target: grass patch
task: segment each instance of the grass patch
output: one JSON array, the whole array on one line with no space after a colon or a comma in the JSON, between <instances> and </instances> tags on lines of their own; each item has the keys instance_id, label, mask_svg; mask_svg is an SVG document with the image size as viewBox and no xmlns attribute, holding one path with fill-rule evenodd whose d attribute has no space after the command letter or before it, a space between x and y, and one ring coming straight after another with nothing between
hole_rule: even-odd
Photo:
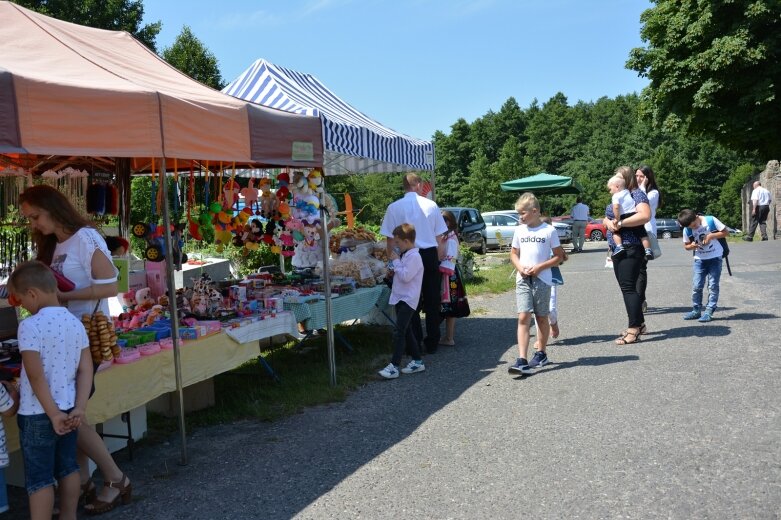
<instances>
[{"instance_id":1,"label":"grass patch","mask_svg":"<svg viewBox=\"0 0 781 520\"><path fill-rule=\"evenodd\" d=\"M277 383L255 359L231 371L215 376L215 406L203 410L187 413L186 420L188 430L246 419L271 421L297 413L310 406L343 401L351 391L377 378L376 372L386 364L392 351L392 328L372 325L357 325L349 327L337 326L336 330L350 342L355 350L349 354L336 338L336 355L337 385L331 387L328 366L326 336L317 337L307 341L303 349L294 349L293 341L262 354L282 381ZM502 293L515 287L511 264L483 266L474 278L466 283L467 294L472 295ZM178 431L178 419L149 412L147 423L147 442L162 442ZM485 309L476 308L472 312L477 315L485 313Z\"/></svg>"},{"instance_id":2,"label":"grass patch","mask_svg":"<svg viewBox=\"0 0 781 520\"><path fill-rule=\"evenodd\" d=\"M336 330L350 342L354 350L348 354L336 337L336 386L330 386L326 336L317 337L307 341L301 350L293 349L293 342L262 353L282 381L277 383L255 359L229 372L214 377L215 393L215 406L187 414L187 427L192 428L227 423L243 419L270 421L300 412L305 407L344 400L350 391L376 378L376 371L386 365L391 352L392 328L370 325L357 325L350 327L337 326ZM148 438L150 442L161 441L178 430L178 419L150 413L148 419Z\"/></svg>"},{"instance_id":3,"label":"grass patch","mask_svg":"<svg viewBox=\"0 0 781 520\"><path fill-rule=\"evenodd\" d=\"M503 293L515 287L515 277L510 275L514 272L513 266L508 264L503 264L494 267L490 267L483 266L477 274L470 280L465 281L466 294L470 296L484 294L498 294Z\"/></svg>"}]
</instances>

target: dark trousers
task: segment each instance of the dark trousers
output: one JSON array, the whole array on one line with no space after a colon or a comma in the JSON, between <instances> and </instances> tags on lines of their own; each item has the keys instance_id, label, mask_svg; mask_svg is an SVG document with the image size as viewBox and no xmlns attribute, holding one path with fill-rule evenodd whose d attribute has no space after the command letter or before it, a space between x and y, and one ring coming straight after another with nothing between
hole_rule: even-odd
<instances>
[{"instance_id":1,"label":"dark trousers","mask_svg":"<svg viewBox=\"0 0 781 520\"><path fill-rule=\"evenodd\" d=\"M641 302L646 301L647 275L647 270L648 260L644 257L643 261L641 264L638 276L636 288L638 293L640 297Z\"/></svg>"},{"instance_id":2,"label":"dark trousers","mask_svg":"<svg viewBox=\"0 0 781 520\"><path fill-rule=\"evenodd\" d=\"M419 307L425 314L425 322L426 336L424 341L427 352L433 352L437 349L440 338L440 311L441 297L440 293L441 277L437 247L419 249L424 269L421 291L421 302ZM420 313L416 313L411 324L418 332L421 328ZM422 337L421 333L417 332L417 337Z\"/></svg>"},{"instance_id":3,"label":"dark trousers","mask_svg":"<svg viewBox=\"0 0 781 520\"><path fill-rule=\"evenodd\" d=\"M419 345L420 341L415 335L411 326L411 321L417 314L416 310L412 308L405 302L399 302L395 304L396 321L393 336L393 353L391 362L398 367L401 365L402 357L405 351L411 356L413 360L421 360Z\"/></svg>"},{"instance_id":4,"label":"dark trousers","mask_svg":"<svg viewBox=\"0 0 781 520\"><path fill-rule=\"evenodd\" d=\"M631 244L626 246L626 255L618 259L614 258L613 261L614 273L622 293L627 314L628 320L628 327L633 328L641 326L644 322L644 317L642 311L642 300L637 289L638 280L641 266L644 260L644 250L642 246L638 244Z\"/></svg>"},{"instance_id":5,"label":"dark trousers","mask_svg":"<svg viewBox=\"0 0 781 520\"><path fill-rule=\"evenodd\" d=\"M752 215L750 226L747 236L753 238L758 225L759 226L762 239L767 240L766 220L767 220L769 213L769 205L760 205Z\"/></svg>"}]
</instances>

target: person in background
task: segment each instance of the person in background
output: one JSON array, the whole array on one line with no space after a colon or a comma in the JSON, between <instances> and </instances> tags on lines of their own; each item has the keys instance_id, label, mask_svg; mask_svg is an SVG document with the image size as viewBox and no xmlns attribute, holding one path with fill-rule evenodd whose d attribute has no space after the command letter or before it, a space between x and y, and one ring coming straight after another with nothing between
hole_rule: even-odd
<instances>
[{"instance_id":1,"label":"person in background","mask_svg":"<svg viewBox=\"0 0 781 520\"><path fill-rule=\"evenodd\" d=\"M712 316L717 308L719 294L722 265L723 249L719 239L727 237L729 233L725 225L716 218L698 215L692 209L683 209L678 216L678 222L684 228L683 239L684 248L689 251L693 251L694 256L692 290L692 310L683 316L684 320L697 320L704 323L712 321ZM706 278L708 278L709 298L703 313L702 306L703 291ZM707 222L711 218L716 231L711 231Z\"/></svg>"},{"instance_id":2,"label":"person in background","mask_svg":"<svg viewBox=\"0 0 781 520\"><path fill-rule=\"evenodd\" d=\"M3 423L0 419L0 514L9 510L9 507L5 477L5 469L9 464L9 454L8 456L6 437ZM18 409L19 403L19 394L15 384L9 381L3 381L0 385L0 414L5 417L10 417L14 415Z\"/></svg>"},{"instance_id":3,"label":"person in background","mask_svg":"<svg viewBox=\"0 0 781 520\"><path fill-rule=\"evenodd\" d=\"M84 417L93 371L87 334L82 323L61 306L58 299L57 281L49 268L41 262L31 261L19 264L9 278L9 294L32 315L21 321L18 328L19 349L22 357L22 370L20 380L20 403L18 414L20 441L25 470L25 484L29 499L30 515L33 520L49 520L52 516L55 495L54 484L58 484L60 513L58 518L75 520L79 496L79 468L76 458L77 429Z\"/></svg>"},{"instance_id":4,"label":"person in background","mask_svg":"<svg viewBox=\"0 0 781 520\"><path fill-rule=\"evenodd\" d=\"M582 199L579 195L576 200L576 204L571 208L570 215L573 220L572 226L573 240L573 252L582 252L583 246L585 242L585 232L589 217L590 208L582 202Z\"/></svg>"},{"instance_id":5,"label":"person in background","mask_svg":"<svg viewBox=\"0 0 781 520\"><path fill-rule=\"evenodd\" d=\"M399 377L399 369L405 349L412 358L407 366L401 369L402 373L409 374L425 371L425 366L422 361L419 348L419 340L410 328L410 324L419 303L424 270L423 263L418 250L415 246L416 230L411 224L402 224L393 229L393 242L399 253L397 254L393 249L390 258L392 263L393 279L389 304L394 305L396 320L393 336L393 342L394 350L390 364L380 371L379 375L386 379L394 379Z\"/></svg>"},{"instance_id":6,"label":"person in background","mask_svg":"<svg viewBox=\"0 0 781 520\"><path fill-rule=\"evenodd\" d=\"M616 220L622 220L635 214L635 205L634 200L627 187L625 179L619 175L615 175L609 179L607 186L611 194L612 212L616 216ZM634 226L630 228L624 225L625 230L632 230L643 245L646 259L653 260L653 255L647 233L644 226ZM622 236L618 234L613 236L615 246L612 251L612 256L620 256L626 253L622 243Z\"/></svg>"},{"instance_id":7,"label":"person in background","mask_svg":"<svg viewBox=\"0 0 781 520\"><path fill-rule=\"evenodd\" d=\"M771 201L770 191L763 187L759 181L753 183L753 190L751 194L752 212L751 224L748 232L742 239L746 241L752 241L758 225L759 226L762 241L768 240L766 226L766 222L769 212L769 208Z\"/></svg>"},{"instance_id":8,"label":"person in background","mask_svg":"<svg viewBox=\"0 0 781 520\"><path fill-rule=\"evenodd\" d=\"M58 299L79 321L84 314L92 315L98 309L109 317L108 299L117 295L117 270L113 264L105 239L101 236L90 221L81 215L59 191L47 185L39 185L28 188L19 197L20 212L29 222L32 238L37 254L36 258L73 283L76 288L67 292L58 291ZM82 493L86 501L85 509L88 514L99 514L109 511L121 502L126 504L130 500L131 482L115 462L102 439L85 419L80 422L78 436L78 455L81 478ZM93 460L102 474L104 484L99 494L90 476L88 459Z\"/></svg>"},{"instance_id":9,"label":"person in background","mask_svg":"<svg viewBox=\"0 0 781 520\"><path fill-rule=\"evenodd\" d=\"M412 224L416 232L415 245L418 249L424 265L424 271L421 291L422 309L425 314L426 336L424 340L427 353L432 354L436 352L440 338L440 291L441 275L439 271L438 244L436 237L447 232L447 227L437 204L433 201L420 195L422 180L418 174L408 173L403 178L404 197L390 204L385 213L380 230L381 234L390 239L393 235L393 230L403 223ZM411 326L416 332L416 337L421 337L420 313L416 312L412 319ZM388 239L386 248L389 259L392 255L393 241Z\"/></svg>"},{"instance_id":10,"label":"person in background","mask_svg":"<svg viewBox=\"0 0 781 520\"><path fill-rule=\"evenodd\" d=\"M631 228L638 226L644 226L650 219L650 207L647 196L638 186L634 171L629 166L622 166L616 169L615 174L622 177L635 203L635 214L622 220L618 219L614 213L612 204L607 205L603 222L608 231L608 244L612 251L616 245L613 239L615 235L620 234L626 254L612 257L614 274L621 290L627 315L628 326L614 342L619 345L624 345L639 342L640 335L646 332L646 328L640 295L637 291L637 285L641 265L644 259L644 249L639 239Z\"/></svg>"},{"instance_id":11,"label":"person in background","mask_svg":"<svg viewBox=\"0 0 781 520\"><path fill-rule=\"evenodd\" d=\"M130 245L128 241L122 237L114 236L104 236L107 247L110 252L112 256L119 257L124 256L130 250Z\"/></svg>"},{"instance_id":12,"label":"person in background","mask_svg":"<svg viewBox=\"0 0 781 520\"><path fill-rule=\"evenodd\" d=\"M651 213L649 222L645 223L645 228L648 234L653 236L654 240L657 236L657 231L655 215L658 208L661 207L661 195L656 182L654 172L650 166L642 165L635 171L635 176L638 186L646 195L648 199ZM647 310L646 290L647 286L647 271L648 259L644 258L638 278L637 289L642 301L642 310L644 314Z\"/></svg>"},{"instance_id":13,"label":"person in background","mask_svg":"<svg viewBox=\"0 0 781 520\"><path fill-rule=\"evenodd\" d=\"M457 235L458 226L454 214L449 211L443 211L442 214L448 228L448 233L439 236L439 247L440 270L442 277L441 294L442 298L441 315L445 321L445 335L440 341L438 345L455 346L455 329L456 319L463 316L459 309L459 299L463 299L466 295L457 262L459 254L459 243Z\"/></svg>"},{"instance_id":14,"label":"person in background","mask_svg":"<svg viewBox=\"0 0 781 520\"><path fill-rule=\"evenodd\" d=\"M541 220L540 205L533 193L523 193L516 202L515 207L521 218L521 224L516 228L512 242L510 260L516 271L516 300L518 316L517 329L517 339L519 356L514 364L507 369L512 373L529 374L536 368L541 368L549 362L546 352L547 343L550 329L548 316L550 312L550 289L553 284L551 267L559 265L563 259L564 254L555 228ZM539 348L531 362L527 362L528 355L531 321L533 315L537 325L537 344Z\"/></svg>"}]
</instances>

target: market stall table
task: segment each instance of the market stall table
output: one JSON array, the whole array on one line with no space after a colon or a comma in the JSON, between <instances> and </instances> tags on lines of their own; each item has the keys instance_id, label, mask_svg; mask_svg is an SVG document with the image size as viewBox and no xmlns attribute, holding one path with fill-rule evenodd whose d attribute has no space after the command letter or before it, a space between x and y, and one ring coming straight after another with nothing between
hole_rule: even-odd
<instances>
[{"instance_id":1,"label":"market stall table","mask_svg":"<svg viewBox=\"0 0 781 520\"><path fill-rule=\"evenodd\" d=\"M376 308L382 309L387 305L390 289L384 285L357 289L354 293L336 296L332 297L331 304L333 323L341 323L346 321L355 320L367 315ZM285 303L284 308L293 312L296 322L301 322L308 331L327 328L327 319L325 301L321 299L304 303ZM352 347L342 336L335 332L335 334L351 352ZM301 342L309 338L312 334L308 334Z\"/></svg>"},{"instance_id":2,"label":"market stall table","mask_svg":"<svg viewBox=\"0 0 781 520\"><path fill-rule=\"evenodd\" d=\"M137 361L127 364L115 364L95 375L96 390L88 405L87 416L91 424L99 424L123 413L143 405L162 395L176 390L174 371L173 350L164 350L156 354L142 357ZM182 382L185 387L211 378L217 375L231 370L254 358L260 357L259 341L281 334L296 336L297 328L293 313L281 312L274 317L257 322L259 326L247 325L252 328L251 334L241 336L242 343L237 342L224 332L181 343ZM19 450L19 434L15 418L4 419L9 452ZM243 327L230 332L235 336Z\"/></svg>"}]
</instances>

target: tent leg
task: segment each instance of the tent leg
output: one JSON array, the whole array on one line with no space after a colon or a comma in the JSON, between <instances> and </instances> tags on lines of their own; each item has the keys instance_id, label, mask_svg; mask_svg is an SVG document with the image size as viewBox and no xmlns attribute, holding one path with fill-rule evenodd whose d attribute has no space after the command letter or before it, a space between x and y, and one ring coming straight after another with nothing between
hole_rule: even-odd
<instances>
[{"instance_id":1,"label":"tent leg","mask_svg":"<svg viewBox=\"0 0 781 520\"><path fill-rule=\"evenodd\" d=\"M328 262L330 253L329 244L329 237L328 222L331 217L325 213L325 196L323 191L320 196L320 213L321 229L323 234L321 242L321 246L323 249L323 276L325 299L325 306L327 329L327 339L329 370L331 386L337 386L336 373L335 350L332 310L330 276Z\"/></svg>"},{"instance_id":2,"label":"tent leg","mask_svg":"<svg viewBox=\"0 0 781 520\"><path fill-rule=\"evenodd\" d=\"M181 440L181 454L180 465L187 465L186 428L184 413L183 390L181 367L181 355L180 351L178 321L173 263L173 252L171 232L171 224L168 199L167 179L165 169L165 159L163 157L161 167L161 179L163 198L162 208L165 244L165 255L167 282L169 297L169 307L171 315L173 347L177 398L178 403L179 425Z\"/></svg>"}]
</instances>

